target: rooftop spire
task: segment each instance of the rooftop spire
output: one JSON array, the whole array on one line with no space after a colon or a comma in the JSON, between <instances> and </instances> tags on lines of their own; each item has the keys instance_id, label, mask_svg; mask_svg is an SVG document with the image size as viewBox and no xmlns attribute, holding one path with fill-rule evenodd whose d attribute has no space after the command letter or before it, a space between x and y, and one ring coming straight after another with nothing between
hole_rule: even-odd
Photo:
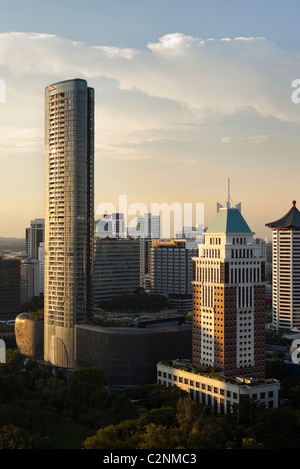
<instances>
[{"instance_id":1,"label":"rooftop spire","mask_svg":"<svg viewBox=\"0 0 300 469\"><path fill-rule=\"evenodd\" d=\"M231 198L230 193L230 181L229 177L227 181L228 185L227 192L228 192L227 196L227 200L223 205L219 203L217 203L217 213L220 209L221 208L225 208L229 209L234 208L240 211L241 213L241 203L235 204L234 203Z\"/></svg>"},{"instance_id":2,"label":"rooftop spire","mask_svg":"<svg viewBox=\"0 0 300 469\"><path fill-rule=\"evenodd\" d=\"M227 204L227 208L230 208L230 204L231 206L230 201L230 179L228 179L228 195Z\"/></svg>"}]
</instances>

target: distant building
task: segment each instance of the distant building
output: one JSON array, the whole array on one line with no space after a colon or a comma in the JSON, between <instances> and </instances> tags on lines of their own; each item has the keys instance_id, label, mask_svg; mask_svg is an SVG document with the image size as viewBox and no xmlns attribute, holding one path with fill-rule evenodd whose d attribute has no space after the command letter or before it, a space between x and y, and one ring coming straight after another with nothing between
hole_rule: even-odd
<instances>
[{"instance_id":1,"label":"distant building","mask_svg":"<svg viewBox=\"0 0 300 469\"><path fill-rule=\"evenodd\" d=\"M14 319L20 311L20 260L16 259L8 258L4 259L0 258L0 320L9 320Z\"/></svg>"},{"instance_id":2,"label":"distant building","mask_svg":"<svg viewBox=\"0 0 300 469\"><path fill-rule=\"evenodd\" d=\"M36 219L30 222L30 228L26 228L26 252L29 258L33 258L38 259L38 251L40 244L44 242L45 235L44 237L45 228L44 219Z\"/></svg>"},{"instance_id":3,"label":"distant building","mask_svg":"<svg viewBox=\"0 0 300 469\"><path fill-rule=\"evenodd\" d=\"M272 274L272 284L273 288L272 301L272 321L273 325L276 329L291 330L295 328L300 330L300 213L296 206L296 201L293 201L292 208L281 218L275 221L266 224L272 231L272 255L273 259Z\"/></svg>"},{"instance_id":4,"label":"distant building","mask_svg":"<svg viewBox=\"0 0 300 469\"><path fill-rule=\"evenodd\" d=\"M140 273L140 246L139 239L121 238L105 238L107 239L95 238L95 245L94 270L94 302L99 308L105 301L110 301L116 297L123 294L131 294L139 287Z\"/></svg>"},{"instance_id":5,"label":"distant building","mask_svg":"<svg viewBox=\"0 0 300 469\"><path fill-rule=\"evenodd\" d=\"M39 290L40 294L44 295L44 272L45 252L45 243L40 243L38 251L39 269Z\"/></svg>"},{"instance_id":6,"label":"distant building","mask_svg":"<svg viewBox=\"0 0 300 469\"><path fill-rule=\"evenodd\" d=\"M266 258L267 254L266 247L266 241L260 238L256 238L255 241L257 245L258 245L260 250L259 251L259 257L267 259Z\"/></svg>"},{"instance_id":7,"label":"distant building","mask_svg":"<svg viewBox=\"0 0 300 469\"><path fill-rule=\"evenodd\" d=\"M183 239L183 238L192 240L196 240L200 243L202 243L204 238L203 233L204 235L204 227L203 225L199 225L197 226L183 226L182 230L178 232L175 234L175 238Z\"/></svg>"},{"instance_id":8,"label":"distant building","mask_svg":"<svg viewBox=\"0 0 300 469\"><path fill-rule=\"evenodd\" d=\"M100 238L104 239L108 237L111 238L127 238L127 234L126 231L124 213L113 213L111 214L104 214L103 217L96 221L95 225L96 229L95 235Z\"/></svg>"},{"instance_id":9,"label":"distant building","mask_svg":"<svg viewBox=\"0 0 300 469\"><path fill-rule=\"evenodd\" d=\"M140 286L144 288L146 291L150 291L151 285L150 274L151 258L152 240L159 239L160 237L160 216L149 213L145 213L145 214L137 217L137 233L139 234L140 246Z\"/></svg>"},{"instance_id":10,"label":"distant building","mask_svg":"<svg viewBox=\"0 0 300 469\"><path fill-rule=\"evenodd\" d=\"M34 297L38 297L40 294L40 277L39 260L32 258L28 259L24 259L21 261L20 272L20 293L21 305L29 301Z\"/></svg>"},{"instance_id":11,"label":"distant building","mask_svg":"<svg viewBox=\"0 0 300 469\"><path fill-rule=\"evenodd\" d=\"M173 306L181 310L192 310L192 290L193 270L193 263L192 258L198 254L198 244L184 239L175 239L163 240L161 239L152 241L151 258L151 293L156 294L165 295Z\"/></svg>"},{"instance_id":12,"label":"distant building","mask_svg":"<svg viewBox=\"0 0 300 469\"><path fill-rule=\"evenodd\" d=\"M150 213L144 213L143 215L139 215L137 218L137 232L140 237L143 238L159 239L160 237L160 216L158 215L154 215Z\"/></svg>"}]
</instances>

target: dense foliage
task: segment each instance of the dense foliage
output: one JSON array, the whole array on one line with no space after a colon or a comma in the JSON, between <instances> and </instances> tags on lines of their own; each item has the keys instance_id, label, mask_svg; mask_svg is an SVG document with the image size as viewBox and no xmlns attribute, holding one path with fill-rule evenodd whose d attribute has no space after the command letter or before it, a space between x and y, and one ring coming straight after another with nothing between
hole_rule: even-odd
<instances>
[{"instance_id":1,"label":"dense foliage","mask_svg":"<svg viewBox=\"0 0 300 469\"><path fill-rule=\"evenodd\" d=\"M168 389L164 399L159 401L158 396L165 393L167 389L156 385L149 388L145 395L143 387L136 391L135 397L140 397L140 410L138 418L124 421L116 425L110 425L97 431L95 435L87 438L84 443L84 448L89 449L165 449L169 450L180 449L190 450L209 449L300 449L300 384L290 391L291 406L278 409L265 409L253 404L245 404L231 414L218 416L212 415L210 408L195 402L178 393L175 399L177 403L174 407L175 388ZM149 408L145 404L145 398L148 403L152 402ZM161 407L155 408L158 403Z\"/></svg>"},{"instance_id":2,"label":"dense foliage","mask_svg":"<svg viewBox=\"0 0 300 469\"><path fill-rule=\"evenodd\" d=\"M112 300L108 302L102 303L102 308L108 311L113 311L131 313L146 312L151 313L160 312L165 308L169 308L169 303L167 298L163 295L149 295L145 292L143 288L139 288L132 294L128 294L120 295L116 297Z\"/></svg>"},{"instance_id":3,"label":"dense foliage","mask_svg":"<svg viewBox=\"0 0 300 469\"><path fill-rule=\"evenodd\" d=\"M60 373L54 375L49 371L39 367L35 361L29 361L23 368L23 358L19 352L7 349L7 364L0 364L0 448L34 448L57 447L61 443L51 436L51 427L72 422L84 426L86 437L99 427L117 423L122 419L131 418L136 415L136 410L129 400L124 396L120 396L109 392L105 389L105 381L103 371L97 368L79 369L67 379Z\"/></svg>"},{"instance_id":4,"label":"dense foliage","mask_svg":"<svg viewBox=\"0 0 300 469\"><path fill-rule=\"evenodd\" d=\"M252 403L245 404L231 414L218 416L212 415L211 409L191 400L178 387L168 388L158 385L143 386L120 394L108 392L105 387L105 376L100 368L79 369L68 378L59 373L55 375L46 369L40 368L36 362L28 361L24 369L23 358L18 351L7 350L7 364L0 364L0 449L76 448L93 449L222 449L300 449L300 377L296 375L283 377L282 384L283 395L287 400L287 405L278 409L264 409ZM277 368L280 374L284 374L284 369ZM66 434L71 441L65 442Z\"/></svg>"}]
</instances>

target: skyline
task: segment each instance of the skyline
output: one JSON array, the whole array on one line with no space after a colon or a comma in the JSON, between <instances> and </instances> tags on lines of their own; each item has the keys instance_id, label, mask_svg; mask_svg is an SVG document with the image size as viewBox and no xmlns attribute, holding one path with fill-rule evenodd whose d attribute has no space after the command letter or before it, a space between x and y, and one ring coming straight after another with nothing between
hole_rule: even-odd
<instances>
[{"instance_id":1,"label":"skyline","mask_svg":"<svg viewBox=\"0 0 300 469\"><path fill-rule=\"evenodd\" d=\"M271 236L265 224L284 215L298 197L300 105L292 103L292 82L299 77L300 35L296 28L298 5L292 1L288 9L283 2L250 2L216 2L166 2L140 5L137 1L89 2L90 8L81 10L79 2L65 1L59 8L61 20L50 21L45 2L28 1L26 16L22 2L16 1L5 6L0 31L0 78L6 83L6 103L0 103L1 215L2 219L0 236L24 237L30 219L44 218L44 90L49 83L84 77L95 90L96 103L95 154L95 211L100 203L109 202L117 206L120 194L128 195L128 204L139 202L149 206L153 203L204 203L206 227L210 224L216 213L216 202L224 203L227 195L227 179L231 179L231 197L235 203L242 202L242 212L257 237ZM70 22L63 21L68 10Z\"/></svg>"}]
</instances>

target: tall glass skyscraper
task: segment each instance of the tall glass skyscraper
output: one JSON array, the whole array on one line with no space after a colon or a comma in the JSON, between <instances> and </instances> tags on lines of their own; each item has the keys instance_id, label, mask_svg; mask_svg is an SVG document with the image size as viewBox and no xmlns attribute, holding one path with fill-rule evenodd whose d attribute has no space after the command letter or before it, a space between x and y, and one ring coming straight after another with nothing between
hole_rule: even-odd
<instances>
[{"instance_id":1,"label":"tall glass skyscraper","mask_svg":"<svg viewBox=\"0 0 300 469\"><path fill-rule=\"evenodd\" d=\"M92 278L93 268L94 210L94 90L88 86L84 79L72 79L49 85L45 91L45 137L46 189L45 244L45 284L44 288L45 308L45 339L44 360L52 365L72 369L75 365L75 347L74 343L75 325L91 315L93 310Z\"/></svg>"}]
</instances>

